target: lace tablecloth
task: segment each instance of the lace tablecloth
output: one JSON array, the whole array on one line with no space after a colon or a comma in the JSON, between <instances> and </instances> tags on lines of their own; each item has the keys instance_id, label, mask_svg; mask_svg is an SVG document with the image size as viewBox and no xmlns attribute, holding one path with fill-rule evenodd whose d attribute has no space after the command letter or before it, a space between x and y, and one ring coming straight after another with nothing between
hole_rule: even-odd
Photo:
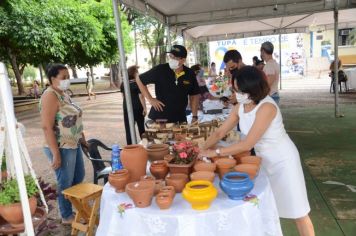
<instances>
[{"instance_id":1,"label":"lace tablecloth","mask_svg":"<svg viewBox=\"0 0 356 236\"><path fill-rule=\"evenodd\" d=\"M192 209L189 203L182 198L181 194L177 194L170 209L166 210L160 210L153 199L151 207L145 208L135 208L127 209L121 216L118 210L118 205L125 203L133 203L126 193L116 193L109 183L104 186L100 208L100 220L96 235L101 236L151 236L155 235L159 236L163 235L176 236L214 236L212 235L225 236L237 235L246 236L275 236L282 235L279 218L274 199L269 183L265 175L261 173L256 179L255 186L251 193L257 197L249 200L240 200L236 201L228 199L224 192L218 187L219 193L209 209L204 211L197 211ZM218 186L217 176L214 185Z\"/></svg>"}]
</instances>

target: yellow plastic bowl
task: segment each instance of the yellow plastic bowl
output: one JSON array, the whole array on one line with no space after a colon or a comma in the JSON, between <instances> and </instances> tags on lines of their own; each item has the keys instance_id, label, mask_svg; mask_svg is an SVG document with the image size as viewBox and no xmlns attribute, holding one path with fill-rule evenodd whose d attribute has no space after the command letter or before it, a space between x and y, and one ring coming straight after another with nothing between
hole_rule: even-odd
<instances>
[{"instance_id":1,"label":"yellow plastic bowl","mask_svg":"<svg viewBox=\"0 0 356 236\"><path fill-rule=\"evenodd\" d=\"M217 190L211 182L203 180L199 180L195 181L191 181L186 184L184 189L182 193L183 198L190 203L193 209L198 210L205 210L209 208L211 204L211 203L216 197L218 192Z\"/></svg>"}]
</instances>

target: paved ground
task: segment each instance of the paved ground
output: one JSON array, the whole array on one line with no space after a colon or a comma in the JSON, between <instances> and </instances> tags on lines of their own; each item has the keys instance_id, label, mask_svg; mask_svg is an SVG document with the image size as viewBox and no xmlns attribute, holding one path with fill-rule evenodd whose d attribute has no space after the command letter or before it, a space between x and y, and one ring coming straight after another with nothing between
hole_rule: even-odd
<instances>
[{"instance_id":1,"label":"paved ground","mask_svg":"<svg viewBox=\"0 0 356 236\"><path fill-rule=\"evenodd\" d=\"M117 143L121 145L125 145L125 135L123 122L122 101L122 96L119 92L113 94L99 95L96 100L87 101L85 97L79 97L74 99L84 110L83 120L87 138L97 138L103 141L105 144L110 145ZM281 106L282 110L305 108L317 108L322 105L330 105L331 110L329 115L332 117L333 113L331 104L333 104L333 95L329 94L330 79L325 77L321 79L291 79L283 82L283 89L281 92ZM33 110L17 114L18 120L24 124L27 129L25 139L37 175L42 177L48 181L54 183L54 177L45 156L42 151L43 135L40 126L39 114L37 110ZM340 98L341 105L340 106L342 112L345 107L355 106L356 102L356 93L342 94ZM85 159L86 174L85 181L92 182L92 167L89 161ZM294 226L287 222L283 222L284 227L289 233L284 235L295 235ZM312 184L311 189L319 196L320 192L311 182L310 174L307 169L306 176L308 184ZM323 217L333 217L330 209ZM351 221L351 228L356 230L356 225L355 221ZM322 234L325 235L352 235L343 233L338 234ZM294 122L290 113L288 122ZM103 154L108 158L110 153ZM320 201L324 201L322 197L318 197Z\"/></svg>"}]
</instances>

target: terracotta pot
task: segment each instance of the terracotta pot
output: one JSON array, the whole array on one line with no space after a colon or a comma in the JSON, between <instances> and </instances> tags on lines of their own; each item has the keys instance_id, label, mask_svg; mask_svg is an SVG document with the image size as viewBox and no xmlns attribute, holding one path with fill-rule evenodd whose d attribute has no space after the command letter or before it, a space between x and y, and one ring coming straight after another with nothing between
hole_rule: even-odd
<instances>
[{"instance_id":1,"label":"terracotta pot","mask_svg":"<svg viewBox=\"0 0 356 236\"><path fill-rule=\"evenodd\" d=\"M0 214L12 227L16 228L23 227L24 221L24 219L22 210L21 203L16 203L12 204L6 205L1 205L1 209ZM34 196L29 199L30 206L31 216L33 216L36 210L37 206L37 200Z\"/></svg>"},{"instance_id":2,"label":"terracotta pot","mask_svg":"<svg viewBox=\"0 0 356 236\"><path fill-rule=\"evenodd\" d=\"M215 173L214 172L206 171L196 171L198 172L193 172L190 176L190 178L192 181L197 180L204 180L208 181L213 182L215 177Z\"/></svg>"},{"instance_id":3,"label":"terracotta pot","mask_svg":"<svg viewBox=\"0 0 356 236\"><path fill-rule=\"evenodd\" d=\"M165 209L169 209L172 204L173 200L173 199L170 194L166 193L159 193L156 197L156 202L159 207L161 210Z\"/></svg>"},{"instance_id":4,"label":"terracotta pot","mask_svg":"<svg viewBox=\"0 0 356 236\"><path fill-rule=\"evenodd\" d=\"M164 161L166 161L166 163L169 163L174 157L171 155L169 154L164 156Z\"/></svg>"},{"instance_id":5,"label":"terracotta pot","mask_svg":"<svg viewBox=\"0 0 356 236\"><path fill-rule=\"evenodd\" d=\"M194 167L193 167L195 171L207 171L214 172L216 169L216 165L215 163L211 163L202 161L199 161L195 163Z\"/></svg>"},{"instance_id":6,"label":"terracotta pot","mask_svg":"<svg viewBox=\"0 0 356 236\"><path fill-rule=\"evenodd\" d=\"M153 199L154 189L155 185L154 182L148 181L137 181L139 182L134 182L127 184L125 189L130 198L132 199L136 207L141 208L147 207L151 205L152 197Z\"/></svg>"},{"instance_id":7,"label":"terracotta pot","mask_svg":"<svg viewBox=\"0 0 356 236\"><path fill-rule=\"evenodd\" d=\"M127 169L122 169L110 174L108 179L110 184L115 188L116 192L123 192L125 191L125 187L129 180L129 173Z\"/></svg>"},{"instance_id":8,"label":"terracotta pot","mask_svg":"<svg viewBox=\"0 0 356 236\"><path fill-rule=\"evenodd\" d=\"M155 180L155 184L154 195L156 195L160 192L161 188L165 186L165 181L160 179L161 180Z\"/></svg>"},{"instance_id":9,"label":"terracotta pot","mask_svg":"<svg viewBox=\"0 0 356 236\"><path fill-rule=\"evenodd\" d=\"M172 186L165 186L160 189L160 193L166 193L170 195L172 199L175 197L175 188Z\"/></svg>"},{"instance_id":10,"label":"terracotta pot","mask_svg":"<svg viewBox=\"0 0 356 236\"><path fill-rule=\"evenodd\" d=\"M216 161L219 177L221 180L224 175L225 174L233 170L231 169L236 165L236 161L235 159L225 158L220 158L220 159Z\"/></svg>"},{"instance_id":11,"label":"terracotta pot","mask_svg":"<svg viewBox=\"0 0 356 236\"><path fill-rule=\"evenodd\" d=\"M240 165L236 165L234 168L235 171L244 173L248 174L250 179L253 180L256 176L259 169L259 167L254 164L238 164Z\"/></svg>"},{"instance_id":12,"label":"terracotta pot","mask_svg":"<svg viewBox=\"0 0 356 236\"><path fill-rule=\"evenodd\" d=\"M169 171L171 174L176 173L184 173L182 174L190 175L191 172L192 174L192 168L194 164L194 161L193 161L188 164L176 164L168 163Z\"/></svg>"},{"instance_id":13,"label":"terracotta pot","mask_svg":"<svg viewBox=\"0 0 356 236\"><path fill-rule=\"evenodd\" d=\"M165 179L165 178L168 173L169 169L166 161L155 161L151 163L150 170L151 174L157 179Z\"/></svg>"},{"instance_id":14,"label":"terracotta pot","mask_svg":"<svg viewBox=\"0 0 356 236\"><path fill-rule=\"evenodd\" d=\"M233 156L233 157L237 162L237 164L240 164L241 163L240 158L241 160L241 157L247 156L251 156L251 152L250 151L246 151L246 152L239 153L231 156Z\"/></svg>"},{"instance_id":15,"label":"terracotta pot","mask_svg":"<svg viewBox=\"0 0 356 236\"><path fill-rule=\"evenodd\" d=\"M254 164L258 166L260 166L262 160L261 157L255 156L245 156L240 158L241 164Z\"/></svg>"},{"instance_id":16,"label":"terracotta pot","mask_svg":"<svg viewBox=\"0 0 356 236\"><path fill-rule=\"evenodd\" d=\"M146 174L146 168L148 157L147 151L144 149L142 145L127 145L121 152L121 161L124 167L124 168L128 170L130 175L129 182L130 183L139 180L141 176L147 175Z\"/></svg>"},{"instance_id":17,"label":"terracotta pot","mask_svg":"<svg viewBox=\"0 0 356 236\"><path fill-rule=\"evenodd\" d=\"M167 185L173 186L175 190L176 193L181 193L184 188L186 183L189 181L188 176L187 174L179 173L173 173L175 174L171 174L166 177L166 181Z\"/></svg>"},{"instance_id":18,"label":"terracotta pot","mask_svg":"<svg viewBox=\"0 0 356 236\"><path fill-rule=\"evenodd\" d=\"M155 181L155 177L153 176L147 175L142 176L140 177L140 181L150 181L154 183Z\"/></svg>"},{"instance_id":19,"label":"terracotta pot","mask_svg":"<svg viewBox=\"0 0 356 236\"><path fill-rule=\"evenodd\" d=\"M147 147L148 157L148 158L150 162L153 162L157 160L163 160L165 155L169 154L169 145L167 144L153 144Z\"/></svg>"}]
</instances>

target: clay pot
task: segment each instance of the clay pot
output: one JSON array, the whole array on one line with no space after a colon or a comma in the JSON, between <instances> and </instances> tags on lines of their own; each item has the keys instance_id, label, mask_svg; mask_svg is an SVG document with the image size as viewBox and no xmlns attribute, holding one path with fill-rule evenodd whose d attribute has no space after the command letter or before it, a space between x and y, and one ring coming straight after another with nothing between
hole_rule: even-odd
<instances>
[{"instance_id":1,"label":"clay pot","mask_svg":"<svg viewBox=\"0 0 356 236\"><path fill-rule=\"evenodd\" d=\"M169 209L172 204L173 200L173 199L170 194L166 193L161 193L163 192L159 193L156 197L156 202L159 207L161 210L165 209Z\"/></svg>"},{"instance_id":2,"label":"clay pot","mask_svg":"<svg viewBox=\"0 0 356 236\"><path fill-rule=\"evenodd\" d=\"M190 176L190 178L192 181L197 180L204 180L208 181L213 182L215 177L215 173L214 172L206 171L196 171L198 172L193 172Z\"/></svg>"},{"instance_id":3,"label":"clay pot","mask_svg":"<svg viewBox=\"0 0 356 236\"><path fill-rule=\"evenodd\" d=\"M127 145L121 152L121 161L124 167L124 168L128 170L130 175L129 182L130 183L139 180L141 176L147 175L146 174L146 168L148 157L147 151L144 149L142 145Z\"/></svg>"},{"instance_id":4,"label":"clay pot","mask_svg":"<svg viewBox=\"0 0 356 236\"><path fill-rule=\"evenodd\" d=\"M155 182L154 195L156 195L160 192L161 188L165 186L165 181L163 180L155 180Z\"/></svg>"},{"instance_id":5,"label":"clay pot","mask_svg":"<svg viewBox=\"0 0 356 236\"><path fill-rule=\"evenodd\" d=\"M169 163L174 157L171 155L169 154L164 156L164 161L166 161L166 163Z\"/></svg>"},{"instance_id":6,"label":"clay pot","mask_svg":"<svg viewBox=\"0 0 356 236\"><path fill-rule=\"evenodd\" d=\"M153 144L147 147L148 158L150 162L153 162L157 160L163 160L163 159L165 155L169 154L169 145L167 144Z\"/></svg>"},{"instance_id":7,"label":"clay pot","mask_svg":"<svg viewBox=\"0 0 356 236\"><path fill-rule=\"evenodd\" d=\"M260 166L262 160L261 157L255 156L245 156L240 158L241 164L254 164L258 166Z\"/></svg>"},{"instance_id":8,"label":"clay pot","mask_svg":"<svg viewBox=\"0 0 356 236\"><path fill-rule=\"evenodd\" d=\"M12 204L6 205L1 205L0 210L1 208L0 214L12 227L17 228L23 227L24 221L24 220L21 203L16 203ZM33 216L36 210L37 206L37 199L34 197L30 197L29 200L31 216Z\"/></svg>"},{"instance_id":9,"label":"clay pot","mask_svg":"<svg viewBox=\"0 0 356 236\"><path fill-rule=\"evenodd\" d=\"M176 193L181 193L184 188L186 183L189 181L188 176L187 174L179 173L173 173L175 174L171 174L166 177L166 181L167 185L173 186L175 190Z\"/></svg>"},{"instance_id":10,"label":"clay pot","mask_svg":"<svg viewBox=\"0 0 356 236\"><path fill-rule=\"evenodd\" d=\"M225 158L220 158L220 159L216 161L219 177L221 180L224 175L225 174L231 171L234 166L236 165L236 161L235 159Z\"/></svg>"},{"instance_id":11,"label":"clay pot","mask_svg":"<svg viewBox=\"0 0 356 236\"><path fill-rule=\"evenodd\" d=\"M194 160L188 164L176 164L168 163L169 171L171 174L176 173L182 173L188 175L190 175L192 172L193 168L192 168L194 164Z\"/></svg>"},{"instance_id":12,"label":"clay pot","mask_svg":"<svg viewBox=\"0 0 356 236\"><path fill-rule=\"evenodd\" d=\"M155 161L151 163L150 170L151 174L157 179L165 179L165 178L168 173L169 169L168 168L167 163L168 162L160 160L162 161Z\"/></svg>"},{"instance_id":13,"label":"clay pot","mask_svg":"<svg viewBox=\"0 0 356 236\"><path fill-rule=\"evenodd\" d=\"M162 193L166 193L170 195L172 199L175 197L175 188L172 186L165 186L161 188L159 192Z\"/></svg>"},{"instance_id":14,"label":"clay pot","mask_svg":"<svg viewBox=\"0 0 356 236\"><path fill-rule=\"evenodd\" d=\"M134 182L127 184L125 189L130 198L132 199L136 207L141 208L147 207L151 205L152 197L153 199L154 189L155 185L154 182L148 181L137 181L139 182Z\"/></svg>"},{"instance_id":15,"label":"clay pot","mask_svg":"<svg viewBox=\"0 0 356 236\"><path fill-rule=\"evenodd\" d=\"M129 180L129 173L127 169L122 169L110 174L108 179L110 184L115 188L116 192L123 192L125 191L125 187Z\"/></svg>"},{"instance_id":16,"label":"clay pot","mask_svg":"<svg viewBox=\"0 0 356 236\"><path fill-rule=\"evenodd\" d=\"M155 177L149 175L145 175L140 177L140 181L150 181L154 183L155 181Z\"/></svg>"},{"instance_id":17,"label":"clay pot","mask_svg":"<svg viewBox=\"0 0 356 236\"><path fill-rule=\"evenodd\" d=\"M207 171L214 172L216 169L216 164L214 163L212 163L201 161L197 162L196 162L193 168L194 168L195 171Z\"/></svg>"},{"instance_id":18,"label":"clay pot","mask_svg":"<svg viewBox=\"0 0 356 236\"><path fill-rule=\"evenodd\" d=\"M235 171L244 173L248 174L250 179L253 180L256 176L259 169L259 167L254 164L238 164L240 165L236 165L234 168Z\"/></svg>"},{"instance_id":19,"label":"clay pot","mask_svg":"<svg viewBox=\"0 0 356 236\"><path fill-rule=\"evenodd\" d=\"M233 157L237 162L237 164L240 164L241 163L240 158L241 160L241 157L247 156L251 156L251 152L250 151L246 151L246 152L239 153L231 156L233 156Z\"/></svg>"}]
</instances>

